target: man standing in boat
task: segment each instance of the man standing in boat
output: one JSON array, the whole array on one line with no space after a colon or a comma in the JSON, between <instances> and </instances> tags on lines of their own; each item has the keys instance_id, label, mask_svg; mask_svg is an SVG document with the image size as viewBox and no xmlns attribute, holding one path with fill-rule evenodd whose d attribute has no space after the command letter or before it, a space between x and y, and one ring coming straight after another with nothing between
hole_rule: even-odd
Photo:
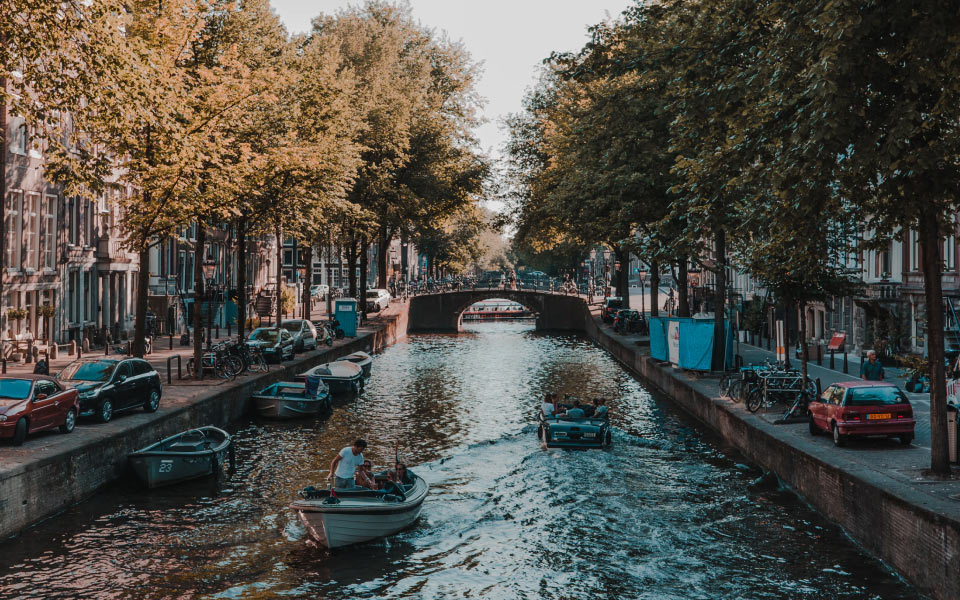
<instances>
[{"instance_id":1,"label":"man standing in boat","mask_svg":"<svg viewBox=\"0 0 960 600\"><path fill-rule=\"evenodd\" d=\"M356 439L352 446L343 448L337 456L331 461L329 478L334 478L334 488L350 488L355 487L355 472L357 468L364 463L363 450L367 447L367 443L362 439Z\"/></svg>"}]
</instances>

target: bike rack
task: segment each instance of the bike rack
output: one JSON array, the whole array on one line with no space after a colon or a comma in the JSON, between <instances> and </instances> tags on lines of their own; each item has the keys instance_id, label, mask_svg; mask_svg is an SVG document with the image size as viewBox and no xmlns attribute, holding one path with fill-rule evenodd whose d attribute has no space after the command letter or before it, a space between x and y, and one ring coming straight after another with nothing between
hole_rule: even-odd
<instances>
[{"instance_id":1,"label":"bike rack","mask_svg":"<svg viewBox=\"0 0 960 600\"><path fill-rule=\"evenodd\" d=\"M167 366L168 384L172 384L171 361L176 359L177 363L178 376L178 380L182 380L182 363L180 354L176 354L168 357L167 360Z\"/></svg>"}]
</instances>

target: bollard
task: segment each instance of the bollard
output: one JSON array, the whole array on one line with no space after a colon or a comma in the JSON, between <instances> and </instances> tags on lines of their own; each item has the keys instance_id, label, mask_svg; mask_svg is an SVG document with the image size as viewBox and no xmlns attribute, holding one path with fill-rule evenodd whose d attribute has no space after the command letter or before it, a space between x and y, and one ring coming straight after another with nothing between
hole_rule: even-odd
<instances>
[{"instance_id":1,"label":"bollard","mask_svg":"<svg viewBox=\"0 0 960 600\"><path fill-rule=\"evenodd\" d=\"M68 355L73 357L76 353L77 347L76 341L72 339L69 343L68 348Z\"/></svg>"},{"instance_id":2,"label":"bollard","mask_svg":"<svg viewBox=\"0 0 960 600\"><path fill-rule=\"evenodd\" d=\"M227 337L229 338L232 337L232 323L230 322L228 322L227 327L228 333Z\"/></svg>"},{"instance_id":3,"label":"bollard","mask_svg":"<svg viewBox=\"0 0 960 600\"><path fill-rule=\"evenodd\" d=\"M82 345L77 345L76 347L76 351L77 357L78 359L82 358Z\"/></svg>"},{"instance_id":4,"label":"bollard","mask_svg":"<svg viewBox=\"0 0 960 600\"><path fill-rule=\"evenodd\" d=\"M831 348L830 353L830 360L829 367L831 370L835 370L835 350Z\"/></svg>"},{"instance_id":5,"label":"bollard","mask_svg":"<svg viewBox=\"0 0 960 600\"><path fill-rule=\"evenodd\" d=\"M104 353L105 357L109 355L109 343L105 342Z\"/></svg>"},{"instance_id":6,"label":"bollard","mask_svg":"<svg viewBox=\"0 0 960 600\"><path fill-rule=\"evenodd\" d=\"M173 335L172 330L169 334L169 348L172 352L173 348Z\"/></svg>"},{"instance_id":7,"label":"bollard","mask_svg":"<svg viewBox=\"0 0 960 600\"><path fill-rule=\"evenodd\" d=\"M767 340L767 351L770 351L771 349L771 339L768 335Z\"/></svg>"},{"instance_id":8,"label":"bollard","mask_svg":"<svg viewBox=\"0 0 960 600\"><path fill-rule=\"evenodd\" d=\"M28 365L33 362L33 350L34 348L32 340L28 341L26 357L25 361Z\"/></svg>"},{"instance_id":9,"label":"bollard","mask_svg":"<svg viewBox=\"0 0 960 600\"><path fill-rule=\"evenodd\" d=\"M6 357L3 357L0 361L0 371L4 374L8 373L7 372L7 361Z\"/></svg>"},{"instance_id":10,"label":"bollard","mask_svg":"<svg viewBox=\"0 0 960 600\"><path fill-rule=\"evenodd\" d=\"M844 351L843 372L844 374L848 374L848 358L846 348Z\"/></svg>"},{"instance_id":11,"label":"bollard","mask_svg":"<svg viewBox=\"0 0 960 600\"><path fill-rule=\"evenodd\" d=\"M216 330L215 339L220 337L220 327L219 322L216 326Z\"/></svg>"}]
</instances>

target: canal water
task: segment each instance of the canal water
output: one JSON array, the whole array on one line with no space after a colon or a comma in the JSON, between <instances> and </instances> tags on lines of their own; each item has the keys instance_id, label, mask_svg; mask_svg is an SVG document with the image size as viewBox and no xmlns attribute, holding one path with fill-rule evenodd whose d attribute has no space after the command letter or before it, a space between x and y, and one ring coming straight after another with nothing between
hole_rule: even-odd
<instances>
[{"instance_id":1,"label":"canal water","mask_svg":"<svg viewBox=\"0 0 960 600\"><path fill-rule=\"evenodd\" d=\"M537 334L528 323L476 323L460 335L417 335L389 349L375 360L372 378L362 398L340 401L329 419L294 423L251 420L237 427L238 470L222 485L206 481L148 493L131 480L113 484L90 500L0 546L0 598L486 598L490 599L643 598L657 599L776 598L917 598L916 592L796 498L649 393L605 353L581 337ZM432 486L420 520L412 528L392 538L326 554L313 546L288 505L299 488L323 482L331 457L358 435L371 442L366 456L381 466L390 463L397 441L402 455ZM585 396L608 396L616 430L611 450L584 452L540 449L533 424L540 396L548 390Z\"/></svg>"}]
</instances>

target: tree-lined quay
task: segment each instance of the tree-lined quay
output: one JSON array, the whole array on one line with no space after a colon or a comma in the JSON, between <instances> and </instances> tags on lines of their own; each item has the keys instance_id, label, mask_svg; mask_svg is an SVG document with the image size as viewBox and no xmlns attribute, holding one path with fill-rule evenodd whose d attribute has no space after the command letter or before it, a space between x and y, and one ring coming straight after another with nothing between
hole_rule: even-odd
<instances>
[{"instance_id":1,"label":"tree-lined quay","mask_svg":"<svg viewBox=\"0 0 960 600\"><path fill-rule=\"evenodd\" d=\"M290 36L266 0L177 0L169 2L69 1L41 4L16 0L2 4L0 65L0 127L4 241L2 307L5 356L28 353L31 339L41 348L70 341L103 347L129 338L135 355L142 355L148 335L203 331L209 319L243 337L263 317L300 316L336 287L361 301L370 283L385 289L393 279L433 276L478 261L491 219L478 203L489 160L479 152L471 130L479 121L480 100L475 89L477 66L461 46L415 22L408 6L376 1L315 19L310 33ZM193 334L194 359L199 362L202 336Z\"/></svg>"},{"instance_id":2,"label":"tree-lined quay","mask_svg":"<svg viewBox=\"0 0 960 600\"><path fill-rule=\"evenodd\" d=\"M953 76L960 51L954 31L960 22L960 10L949 2L892 3L799 1L672 0L634 6L617 20L594 27L590 42L577 53L551 55L539 85L526 97L526 111L511 119L512 211L517 224L517 243L533 254L604 245L626 266L629 252L650 265L653 315L661 271L675 271L679 316L690 316L687 273L691 264L712 282L714 307L728 306L732 271L748 272L760 296L805 315L804 306L830 298L861 295L863 260L902 241L923 281L923 334L931 368L931 470L949 475L944 358L944 279L955 277L960 137L960 89ZM617 281L619 295L629 299L627 269L621 269ZM714 344L713 369L724 366L723 344ZM722 319L715 319L715 339L722 338ZM801 318L799 338L806 340L806 318Z\"/></svg>"}]
</instances>

